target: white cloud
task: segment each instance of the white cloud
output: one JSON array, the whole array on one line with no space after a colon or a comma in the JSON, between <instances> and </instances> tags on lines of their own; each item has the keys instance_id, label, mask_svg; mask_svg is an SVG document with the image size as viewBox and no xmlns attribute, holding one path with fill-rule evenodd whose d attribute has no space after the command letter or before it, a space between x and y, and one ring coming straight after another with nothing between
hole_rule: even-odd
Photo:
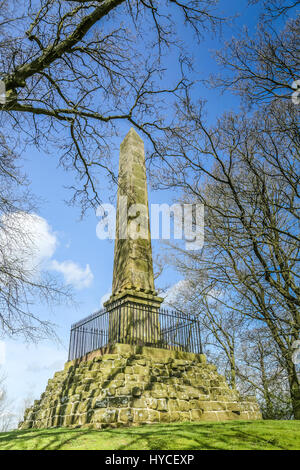
<instances>
[{"instance_id":1,"label":"white cloud","mask_svg":"<svg viewBox=\"0 0 300 470\"><path fill-rule=\"evenodd\" d=\"M186 280L180 280L175 284L168 289L165 294L161 294L164 298L164 304L174 305L175 304L181 299L185 297L188 291L189 287L189 282Z\"/></svg>"},{"instance_id":2,"label":"white cloud","mask_svg":"<svg viewBox=\"0 0 300 470\"><path fill-rule=\"evenodd\" d=\"M107 301L108 301L112 293L111 291L109 292L108 292L101 297L100 302L100 308L103 308L103 304Z\"/></svg>"},{"instance_id":3,"label":"white cloud","mask_svg":"<svg viewBox=\"0 0 300 470\"><path fill-rule=\"evenodd\" d=\"M52 256L57 248L58 242L56 235L45 219L35 214L30 214L22 212L16 212L8 215L2 216L1 221L2 229L0 232L0 240L2 248L2 256L9 260L16 261L29 271L34 271L38 272Z\"/></svg>"},{"instance_id":4,"label":"white cloud","mask_svg":"<svg viewBox=\"0 0 300 470\"><path fill-rule=\"evenodd\" d=\"M13 412L18 413L20 408L24 406L24 401L30 399L30 406L34 399L38 399L45 390L48 380L56 372L63 369L64 364L67 360L67 351L64 347L54 343L26 344L8 340L6 344L7 353L6 358L6 362L3 368L3 372L6 377L5 385L9 401L13 404Z\"/></svg>"},{"instance_id":5,"label":"white cloud","mask_svg":"<svg viewBox=\"0 0 300 470\"><path fill-rule=\"evenodd\" d=\"M182 279L169 288L164 294L160 294L164 299L163 303L167 306L176 306L177 303L183 305L186 301L190 299L193 292L196 288L194 284L190 281L186 279ZM213 288L206 293L207 301L214 303L224 297L224 291L218 290Z\"/></svg>"},{"instance_id":6,"label":"white cloud","mask_svg":"<svg viewBox=\"0 0 300 470\"><path fill-rule=\"evenodd\" d=\"M72 285L78 289L82 289L90 286L92 282L94 277L89 265L88 263L85 268L86 269L81 268L78 264L72 261L66 261L60 262L53 260L51 264L51 269L61 273L64 277L66 283Z\"/></svg>"},{"instance_id":7,"label":"white cloud","mask_svg":"<svg viewBox=\"0 0 300 470\"><path fill-rule=\"evenodd\" d=\"M4 257L5 259L4 263L9 263L12 265L17 265L28 272L30 277L38 277L41 271L45 269L50 269L63 274L66 283L73 285L76 289L82 289L90 286L93 280L93 274L88 263L85 268L81 268L76 262L69 260L59 262L52 258L58 246L58 239L56 234L48 223L46 219L35 214L30 214L23 212L17 212L1 217L0 242L0 264Z\"/></svg>"},{"instance_id":8,"label":"white cloud","mask_svg":"<svg viewBox=\"0 0 300 470\"><path fill-rule=\"evenodd\" d=\"M40 363L36 361L32 361L34 362L28 364L26 368L26 372L39 374L42 371L46 371L48 370L53 371L58 370L62 368L63 363L61 359L54 361L51 363L43 364L45 363Z\"/></svg>"}]
</instances>

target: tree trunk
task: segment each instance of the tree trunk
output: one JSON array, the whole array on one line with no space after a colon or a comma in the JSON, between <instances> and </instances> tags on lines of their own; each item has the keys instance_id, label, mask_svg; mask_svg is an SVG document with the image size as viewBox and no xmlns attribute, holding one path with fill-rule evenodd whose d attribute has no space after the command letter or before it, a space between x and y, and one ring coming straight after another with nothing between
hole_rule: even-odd
<instances>
[{"instance_id":1,"label":"tree trunk","mask_svg":"<svg viewBox=\"0 0 300 470\"><path fill-rule=\"evenodd\" d=\"M232 389L235 389L236 387L236 372L235 361L234 348L230 347L230 385Z\"/></svg>"},{"instance_id":2,"label":"tree trunk","mask_svg":"<svg viewBox=\"0 0 300 470\"><path fill-rule=\"evenodd\" d=\"M300 387L299 378L297 374L295 365L292 361L288 359L287 362L288 379L289 383L291 399L294 416L295 420L300 420Z\"/></svg>"},{"instance_id":3,"label":"tree trunk","mask_svg":"<svg viewBox=\"0 0 300 470\"><path fill-rule=\"evenodd\" d=\"M265 369L264 356L264 352L260 344L259 343L260 363L261 377L263 389L263 393L266 405L266 418L269 419L273 419L274 413L273 405L271 395L270 395L268 383L267 376Z\"/></svg>"}]
</instances>

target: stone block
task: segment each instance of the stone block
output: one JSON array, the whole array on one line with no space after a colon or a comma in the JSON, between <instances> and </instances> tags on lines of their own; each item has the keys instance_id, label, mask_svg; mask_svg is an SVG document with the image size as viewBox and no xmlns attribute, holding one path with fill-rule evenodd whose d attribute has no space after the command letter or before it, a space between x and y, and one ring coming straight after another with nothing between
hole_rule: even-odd
<instances>
[{"instance_id":1,"label":"stone block","mask_svg":"<svg viewBox=\"0 0 300 470\"><path fill-rule=\"evenodd\" d=\"M148 408L155 410L157 409L157 404L158 400L157 399L150 396L146 398L146 403Z\"/></svg>"},{"instance_id":2,"label":"stone block","mask_svg":"<svg viewBox=\"0 0 300 470\"><path fill-rule=\"evenodd\" d=\"M203 412L201 411L203 410L198 409L194 409L190 411L190 417L191 421L197 421L202 419Z\"/></svg>"},{"instance_id":3,"label":"stone block","mask_svg":"<svg viewBox=\"0 0 300 470\"><path fill-rule=\"evenodd\" d=\"M127 375L126 378L126 384L133 386L134 385L139 384L139 386L144 385L142 384L148 383L148 377L143 375L137 375L131 374L133 375Z\"/></svg>"},{"instance_id":4,"label":"stone block","mask_svg":"<svg viewBox=\"0 0 300 470\"><path fill-rule=\"evenodd\" d=\"M231 411L240 411L241 406L240 405L238 402L229 402L225 404L226 410Z\"/></svg>"},{"instance_id":5,"label":"stone block","mask_svg":"<svg viewBox=\"0 0 300 470\"><path fill-rule=\"evenodd\" d=\"M199 392L196 388L188 386L187 386L185 390L185 392L188 396L189 399L195 399L199 397Z\"/></svg>"},{"instance_id":6,"label":"stone block","mask_svg":"<svg viewBox=\"0 0 300 470\"><path fill-rule=\"evenodd\" d=\"M216 414L217 412L218 421L235 420L239 419L240 415L238 415L230 411L217 411Z\"/></svg>"},{"instance_id":7,"label":"stone block","mask_svg":"<svg viewBox=\"0 0 300 470\"><path fill-rule=\"evenodd\" d=\"M130 387L126 385L123 387L117 388L115 392L116 394L116 396L121 396L123 395L128 396L132 394L131 391L132 393L132 387Z\"/></svg>"},{"instance_id":8,"label":"stone block","mask_svg":"<svg viewBox=\"0 0 300 470\"><path fill-rule=\"evenodd\" d=\"M186 422L190 421L190 413L188 412L180 412L180 421L182 422Z\"/></svg>"},{"instance_id":9,"label":"stone block","mask_svg":"<svg viewBox=\"0 0 300 470\"><path fill-rule=\"evenodd\" d=\"M168 390L166 387L165 389L153 390L151 394L152 394L153 398L161 399L162 398L168 398Z\"/></svg>"},{"instance_id":10,"label":"stone block","mask_svg":"<svg viewBox=\"0 0 300 470\"><path fill-rule=\"evenodd\" d=\"M126 408L130 406L131 405L131 401L130 397L124 396L115 396L117 397L112 397L108 399L108 405L109 407L122 408Z\"/></svg>"},{"instance_id":11,"label":"stone block","mask_svg":"<svg viewBox=\"0 0 300 470\"><path fill-rule=\"evenodd\" d=\"M114 379L114 381L123 382L124 382L125 378L125 374L122 372L118 372L120 373L115 374Z\"/></svg>"},{"instance_id":12,"label":"stone block","mask_svg":"<svg viewBox=\"0 0 300 470\"><path fill-rule=\"evenodd\" d=\"M160 415L158 411L154 410L148 410L148 421L151 423L158 423L159 421L159 417Z\"/></svg>"},{"instance_id":13,"label":"stone block","mask_svg":"<svg viewBox=\"0 0 300 470\"><path fill-rule=\"evenodd\" d=\"M74 403L69 403L66 408L65 411L65 413L63 414L68 415L72 414L73 404Z\"/></svg>"},{"instance_id":14,"label":"stone block","mask_svg":"<svg viewBox=\"0 0 300 470\"><path fill-rule=\"evenodd\" d=\"M190 403L188 401L184 400L178 400L178 407L179 411L189 411L190 409Z\"/></svg>"},{"instance_id":15,"label":"stone block","mask_svg":"<svg viewBox=\"0 0 300 470\"><path fill-rule=\"evenodd\" d=\"M169 398L168 403L168 407L170 411L177 411L179 410L179 406L178 401L176 398Z\"/></svg>"},{"instance_id":16,"label":"stone block","mask_svg":"<svg viewBox=\"0 0 300 470\"><path fill-rule=\"evenodd\" d=\"M112 397L116 395L116 391L117 389L110 383L109 385L104 388L103 389L104 394L105 392L105 396L110 397Z\"/></svg>"},{"instance_id":17,"label":"stone block","mask_svg":"<svg viewBox=\"0 0 300 470\"><path fill-rule=\"evenodd\" d=\"M218 421L217 412L213 411L204 411L202 414L202 420L205 421Z\"/></svg>"},{"instance_id":18,"label":"stone block","mask_svg":"<svg viewBox=\"0 0 300 470\"><path fill-rule=\"evenodd\" d=\"M166 399L158 399L157 402L157 410L160 411L168 411L168 403Z\"/></svg>"},{"instance_id":19,"label":"stone block","mask_svg":"<svg viewBox=\"0 0 300 470\"><path fill-rule=\"evenodd\" d=\"M134 409L133 412L133 421L139 423L146 423L148 420L149 414L148 410L144 409Z\"/></svg>"},{"instance_id":20,"label":"stone block","mask_svg":"<svg viewBox=\"0 0 300 470\"><path fill-rule=\"evenodd\" d=\"M177 394L178 399L183 400L187 400L185 401L189 400L189 395L187 393L180 391L178 391Z\"/></svg>"},{"instance_id":21,"label":"stone block","mask_svg":"<svg viewBox=\"0 0 300 470\"><path fill-rule=\"evenodd\" d=\"M129 344L124 344L118 343L114 345L113 349L115 354L120 355L126 356L126 355L130 356L134 354L135 354L135 348L134 346Z\"/></svg>"},{"instance_id":22,"label":"stone block","mask_svg":"<svg viewBox=\"0 0 300 470\"><path fill-rule=\"evenodd\" d=\"M121 371L123 371L126 365L126 361L122 358L117 358L119 359L114 360L113 364L113 368L115 369L119 369L121 373Z\"/></svg>"},{"instance_id":23,"label":"stone block","mask_svg":"<svg viewBox=\"0 0 300 470\"><path fill-rule=\"evenodd\" d=\"M131 391L133 397L140 397L142 395L142 391L143 391L140 387L136 386L132 388Z\"/></svg>"},{"instance_id":24,"label":"stone block","mask_svg":"<svg viewBox=\"0 0 300 470\"><path fill-rule=\"evenodd\" d=\"M148 408L147 398L142 397L140 398L133 399L132 406L135 408Z\"/></svg>"},{"instance_id":25,"label":"stone block","mask_svg":"<svg viewBox=\"0 0 300 470\"><path fill-rule=\"evenodd\" d=\"M188 361L183 359L174 359L172 365L173 367L180 366L186 366L188 365Z\"/></svg>"},{"instance_id":26,"label":"stone block","mask_svg":"<svg viewBox=\"0 0 300 470\"><path fill-rule=\"evenodd\" d=\"M82 426L88 423L89 421L89 417L88 413L85 413L81 415L80 414L78 423L81 427Z\"/></svg>"},{"instance_id":27,"label":"stone block","mask_svg":"<svg viewBox=\"0 0 300 470\"><path fill-rule=\"evenodd\" d=\"M65 416L63 420L63 426L71 426L73 424L73 420L74 416L72 415L67 415L69 416Z\"/></svg>"},{"instance_id":28,"label":"stone block","mask_svg":"<svg viewBox=\"0 0 300 470\"><path fill-rule=\"evenodd\" d=\"M171 422L170 421L170 414L169 412L161 411L160 413L159 411L160 422L167 423Z\"/></svg>"},{"instance_id":29,"label":"stone block","mask_svg":"<svg viewBox=\"0 0 300 470\"><path fill-rule=\"evenodd\" d=\"M178 396L178 389L174 386L169 386L168 389L168 397L171 398L177 398Z\"/></svg>"},{"instance_id":30,"label":"stone block","mask_svg":"<svg viewBox=\"0 0 300 470\"><path fill-rule=\"evenodd\" d=\"M134 365L133 368L133 372L135 375L148 376L149 374L149 367L144 366L140 365Z\"/></svg>"},{"instance_id":31,"label":"stone block","mask_svg":"<svg viewBox=\"0 0 300 470\"><path fill-rule=\"evenodd\" d=\"M108 409L98 409L100 410L95 410L92 417L91 422L104 423L112 423L117 421L117 411L113 409L114 410Z\"/></svg>"},{"instance_id":32,"label":"stone block","mask_svg":"<svg viewBox=\"0 0 300 470\"><path fill-rule=\"evenodd\" d=\"M107 408L108 404L108 398L95 398L92 403L92 408Z\"/></svg>"},{"instance_id":33,"label":"stone block","mask_svg":"<svg viewBox=\"0 0 300 470\"><path fill-rule=\"evenodd\" d=\"M139 357L136 361L138 365L142 366L146 366L147 362L146 359L141 356L142 357Z\"/></svg>"},{"instance_id":34,"label":"stone block","mask_svg":"<svg viewBox=\"0 0 300 470\"><path fill-rule=\"evenodd\" d=\"M122 409L119 411L119 415L118 418L119 422L126 424L133 422L133 410L131 409Z\"/></svg>"},{"instance_id":35,"label":"stone block","mask_svg":"<svg viewBox=\"0 0 300 470\"><path fill-rule=\"evenodd\" d=\"M180 417L181 413L178 411L171 411L168 413L169 415L170 422L180 422Z\"/></svg>"}]
</instances>

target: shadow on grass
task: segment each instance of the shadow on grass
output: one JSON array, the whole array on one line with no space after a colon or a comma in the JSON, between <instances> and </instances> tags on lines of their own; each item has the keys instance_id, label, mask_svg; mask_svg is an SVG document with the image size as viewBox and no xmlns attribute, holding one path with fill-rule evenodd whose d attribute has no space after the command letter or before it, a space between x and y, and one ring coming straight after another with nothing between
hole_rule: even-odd
<instances>
[{"instance_id":1,"label":"shadow on grass","mask_svg":"<svg viewBox=\"0 0 300 470\"><path fill-rule=\"evenodd\" d=\"M155 433L149 429L144 428L144 432L140 432L138 436L133 436L131 432L126 433L129 440L124 446L119 446L118 450L125 450L129 447L139 449L139 442L147 441L147 449L152 450L220 450L233 449L232 440L235 440L237 448L252 449L263 449L263 448L288 450L286 447L279 445L276 439L269 440L262 437L253 432L243 432L240 428L249 424L240 422L236 423L237 429L234 429L234 423L222 422L224 423L187 423L169 426L167 425L163 426ZM182 441L182 446L178 447L178 441ZM177 444L174 448L174 440L177 441Z\"/></svg>"},{"instance_id":2,"label":"shadow on grass","mask_svg":"<svg viewBox=\"0 0 300 470\"><path fill-rule=\"evenodd\" d=\"M59 450L63 448L87 448L92 447L101 450L110 449L114 440L116 444L114 450L199 450L204 449L208 450L235 449L277 449L286 450L290 447L283 446L276 438L264 438L258 433L263 433L263 427L259 426L257 432L252 426L254 422L237 422L203 423L184 423L144 425L137 427L99 430L58 428L33 431L16 431L0 435L0 449L6 450L19 449L46 450Z\"/></svg>"},{"instance_id":3,"label":"shadow on grass","mask_svg":"<svg viewBox=\"0 0 300 470\"><path fill-rule=\"evenodd\" d=\"M39 431L25 430L27 431L14 431L9 433L5 433L5 435L0 435L0 450L26 449L27 450L59 450L64 446L79 439L90 431L89 429L79 430L75 430L64 428L55 428L53 429L43 429ZM33 446L29 446L31 442Z\"/></svg>"}]
</instances>

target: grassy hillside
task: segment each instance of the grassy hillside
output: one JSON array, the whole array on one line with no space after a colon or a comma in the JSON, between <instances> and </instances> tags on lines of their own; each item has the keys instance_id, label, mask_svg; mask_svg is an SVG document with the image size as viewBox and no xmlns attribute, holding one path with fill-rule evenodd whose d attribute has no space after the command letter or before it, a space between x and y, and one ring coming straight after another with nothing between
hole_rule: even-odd
<instances>
[{"instance_id":1,"label":"grassy hillside","mask_svg":"<svg viewBox=\"0 0 300 470\"><path fill-rule=\"evenodd\" d=\"M6 433L0 433L0 450L52 450L56 449L81 450L181 450L218 449L262 450L267 449L300 449L300 422L294 421L258 421L246 422L234 421L230 422L213 423L204 422L196 423L184 423L148 425L138 427L100 430L63 428L28 431L14 431Z\"/></svg>"}]
</instances>

